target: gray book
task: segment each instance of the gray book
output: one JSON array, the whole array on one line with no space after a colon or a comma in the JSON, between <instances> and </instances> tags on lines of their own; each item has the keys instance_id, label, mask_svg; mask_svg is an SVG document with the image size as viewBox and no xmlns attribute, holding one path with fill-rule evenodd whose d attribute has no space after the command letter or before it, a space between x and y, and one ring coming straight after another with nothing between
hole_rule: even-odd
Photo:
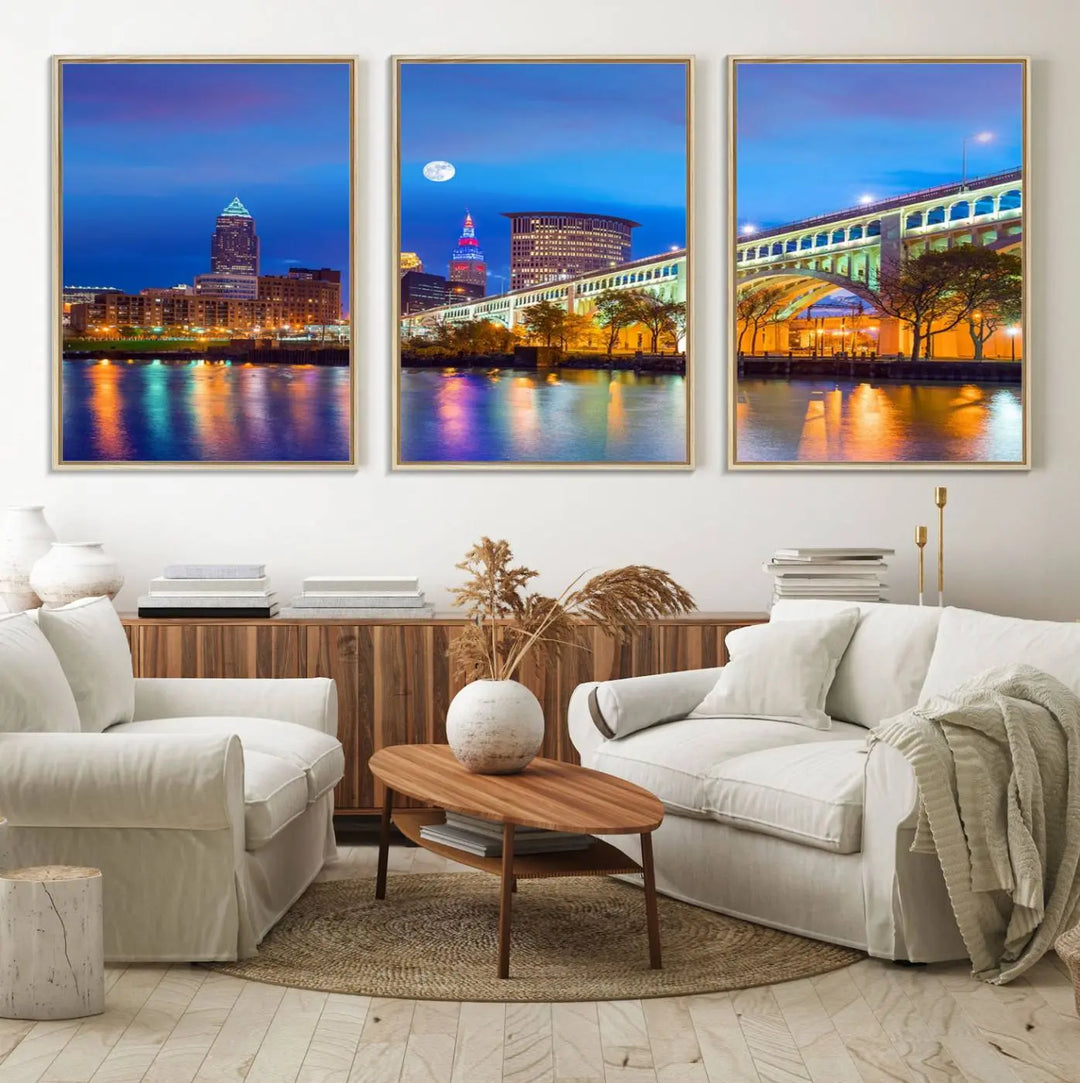
<instances>
[{"instance_id":1,"label":"gray book","mask_svg":"<svg viewBox=\"0 0 1080 1083\"><path fill-rule=\"evenodd\" d=\"M168 596L157 595L153 593L141 596L137 601L140 608L164 607L171 609L214 609L247 608L273 605L276 601L277 591L269 591L256 594L239 595L217 594L187 594Z\"/></svg>"},{"instance_id":2,"label":"gray book","mask_svg":"<svg viewBox=\"0 0 1080 1083\"><path fill-rule=\"evenodd\" d=\"M266 564L171 564L164 567L164 577L171 579L243 579L258 578L265 575Z\"/></svg>"},{"instance_id":3,"label":"gray book","mask_svg":"<svg viewBox=\"0 0 1080 1083\"><path fill-rule=\"evenodd\" d=\"M419 588L419 578L414 576L332 575L309 576L303 580L302 589L306 592L336 592L341 591L375 593L402 592L417 592Z\"/></svg>"},{"instance_id":4,"label":"gray book","mask_svg":"<svg viewBox=\"0 0 1080 1083\"><path fill-rule=\"evenodd\" d=\"M263 593L269 589L270 581L267 576L260 577L227 579L209 578L200 578L180 579L164 577L156 577L150 581L150 592L155 594L162 593L174 594L179 593Z\"/></svg>"},{"instance_id":5,"label":"gray book","mask_svg":"<svg viewBox=\"0 0 1080 1083\"><path fill-rule=\"evenodd\" d=\"M293 597L293 605L299 608L348 607L402 609L422 607L425 603L423 592L404 592L396 594L378 594L362 592L332 592L318 593L307 591Z\"/></svg>"},{"instance_id":6,"label":"gray book","mask_svg":"<svg viewBox=\"0 0 1080 1083\"><path fill-rule=\"evenodd\" d=\"M371 619L390 621L406 619L428 619L434 616L434 605L403 609L395 609L348 606L326 607L299 607L295 605L281 609L281 615L293 618L315 619L324 618L338 618Z\"/></svg>"}]
</instances>

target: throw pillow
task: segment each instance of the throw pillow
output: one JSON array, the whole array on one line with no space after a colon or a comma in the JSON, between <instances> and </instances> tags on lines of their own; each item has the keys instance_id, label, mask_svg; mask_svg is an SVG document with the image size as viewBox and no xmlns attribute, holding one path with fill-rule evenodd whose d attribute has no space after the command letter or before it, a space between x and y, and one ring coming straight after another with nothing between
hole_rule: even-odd
<instances>
[{"instance_id":1,"label":"throw pillow","mask_svg":"<svg viewBox=\"0 0 1080 1083\"><path fill-rule=\"evenodd\" d=\"M58 659L41 630L24 613L0 616L0 732L78 732L80 728L79 713L72 693Z\"/></svg>"},{"instance_id":2,"label":"throw pillow","mask_svg":"<svg viewBox=\"0 0 1080 1083\"><path fill-rule=\"evenodd\" d=\"M860 611L852 608L821 620L775 622L736 630L728 634L726 643L730 659L716 684L692 713L692 717L754 717L794 723L822 730L831 729L831 720L824 708L827 695L841 658L857 626Z\"/></svg>"},{"instance_id":3,"label":"throw pillow","mask_svg":"<svg viewBox=\"0 0 1080 1083\"><path fill-rule=\"evenodd\" d=\"M101 597L80 600L56 609L41 609L38 624L59 660L77 704L82 731L98 733L119 722L130 722L134 714L134 684L130 648L120 619L108 598Z\"/></svg>"}]
</instances>

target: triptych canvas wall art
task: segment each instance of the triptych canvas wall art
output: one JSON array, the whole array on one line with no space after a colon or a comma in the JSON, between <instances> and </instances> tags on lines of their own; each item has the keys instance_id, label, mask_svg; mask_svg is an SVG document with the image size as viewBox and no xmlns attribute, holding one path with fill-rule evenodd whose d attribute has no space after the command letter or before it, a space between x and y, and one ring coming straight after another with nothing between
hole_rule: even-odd
<instances>
[{"instance_id":1,"label":"triptych canvas wall art","mask_svg":"<svg viewBox=\"0 0 1080 1083\"><path fill-rule=\"evenodd\" d=\"M385 363L393 375L391 462L394 469L663 469L692 467L693 371L727 374L728 469L1024 468L1031 464L1027 301L1028 71L1023 58L735 58L730 63L728 270L726 292L702 299L693 291L693 60L677 57L517 57L402 57L393 59L391 340ZM55 467L355 468L357 401L354 348L356 132L355 63L349 58L71 57L56 60L56 365L53 450ZM721 351L696 355L692 307L707 303L730 329Z\"/></svg>"},{"instance_id":2,"label":"triptych canvas wall art","mask_svg":"<svg viewBox=\"0 0 1080 1083\"><path fill-rule=\"evenodd\" d=\"M735 59L731 65L729 288L729 466L734 468L825 467L1022 468L1028 464L1029 429L1026 300L1027 65L1023 59Z\"/></svg>"},{"instance_id":3,"label":"triptych canvas wall art","mask_svg":"<svg viewBox=\"0 0 1080 1083\"><path fill-rule=\"evenodd\" d=\"M351 314L354 166L354 61L350 59L62 58L56 64L56 296L59 354L55 393L55 463L58 467L151 466L284 466L351 467L354 462L353 324Z\"/></svg>"}]
</instances>

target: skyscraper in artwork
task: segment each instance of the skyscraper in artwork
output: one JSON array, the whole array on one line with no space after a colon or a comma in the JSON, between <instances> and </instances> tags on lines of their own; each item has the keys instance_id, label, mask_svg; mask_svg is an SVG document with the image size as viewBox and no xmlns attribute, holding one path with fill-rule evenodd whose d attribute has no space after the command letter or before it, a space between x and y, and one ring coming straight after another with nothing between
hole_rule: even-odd
<instances>
[{"instance_id":1,"label":"skyscraper in artwork","mask_svg":"<svg viewBox=\"0 0 1080 1083\"><path fill-rule=\"evenodd\" d=\"M462 232L457 245L453 250L449 264L448 278L450 282L465 283L482 288L482 295L486 294L487 280L487 268L485 258L476 237L474 224L471 214L467 212L464 221Z\"/></svg>"},{"instance_id":2,"label":"skyscraper in artwork","mask_svg":"<svg viewBox=\"0 0 1080 1083\"><path fill-rule=\"evenodd\" d=\"M255 220L237 196L219 215L211 240L211 273L217 274L257 276L259 272L260 249L258 236L255 231Z\"/></svg>"}]
</instances>

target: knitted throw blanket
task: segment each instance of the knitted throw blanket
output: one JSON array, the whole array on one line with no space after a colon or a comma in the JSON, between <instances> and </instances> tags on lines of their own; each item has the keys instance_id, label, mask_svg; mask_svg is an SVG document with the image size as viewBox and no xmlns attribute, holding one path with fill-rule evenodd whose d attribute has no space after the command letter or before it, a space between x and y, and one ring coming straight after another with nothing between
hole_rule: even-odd
<instances>
[{"instance_id":1,"label":"knitted throw blanket","mask_svg":"<svg viewBox=\"0 0 1080 1083\"><path fill-rule=\"evenodd\" d=\"M1080 901L1080 699L1058 680L1026 664L992 669L962 684L950 695L935 697L874 729L869 738L895 747L913 767L922 803L912 851L937 853L957 922L971 959L974 976L998 984L1008 982L1033 965L1077 918Z\"/></svg>"}]
</instances>

